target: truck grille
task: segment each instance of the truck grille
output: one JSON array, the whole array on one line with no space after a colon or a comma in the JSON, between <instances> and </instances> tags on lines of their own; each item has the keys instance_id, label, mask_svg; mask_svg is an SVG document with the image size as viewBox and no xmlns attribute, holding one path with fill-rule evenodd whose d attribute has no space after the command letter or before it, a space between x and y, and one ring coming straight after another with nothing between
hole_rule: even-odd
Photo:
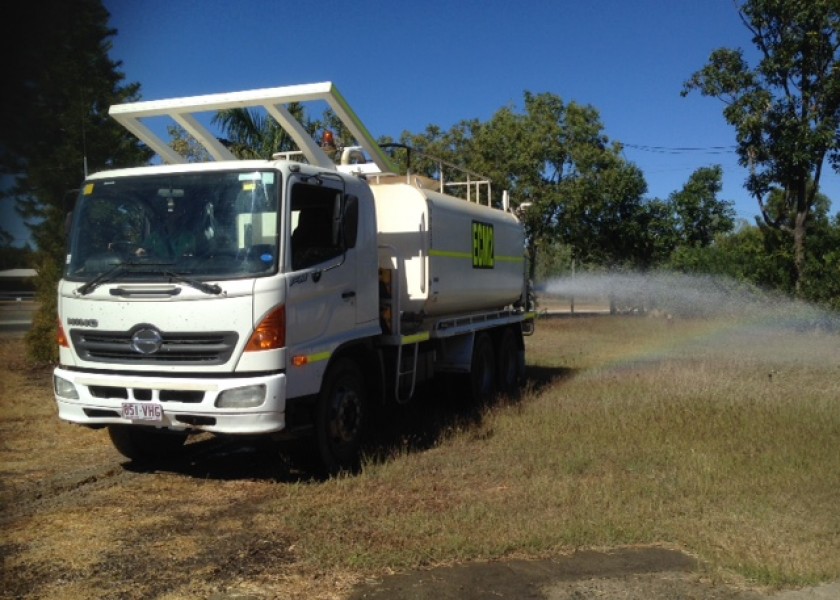
<instances>
[{"instance_id":1,"label":"truck grille","mask_svg":"<svg viewBox=\"0 0 840 600\"><path fill-rule=\"evenodd\" d=\"M226 363L231 356L238 340L237 332L191 333L175 333L159 332L161 340L160 347L157 351L145 354L136 349L132 339L134 331L122 332L110 332L74 329L70 331L70 336L77 354L84 360L107 363L173 365L216 365Z\"/></svg>"}]
</instances>

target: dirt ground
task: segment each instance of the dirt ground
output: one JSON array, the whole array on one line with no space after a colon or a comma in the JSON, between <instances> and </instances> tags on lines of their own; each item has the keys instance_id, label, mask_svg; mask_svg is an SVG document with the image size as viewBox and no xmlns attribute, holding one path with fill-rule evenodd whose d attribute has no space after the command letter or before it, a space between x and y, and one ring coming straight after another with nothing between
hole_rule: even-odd
<instances>
[{"instance_id":1,"label":"dirt ground","mask_svg":"<svg viewBox=\"0 0 840 600\"><path fill-rule=\"evenodd\" d=\"M840 598L838 584L781 594L710 580L695 559L675 550L656 547L600 549L544 560L513 560L443 566L418 571L364 576L354 572L334 573L299 560L294 541L264 518L260 506L282 496L284 485L323 485L279 467L276 459L248 447L209 439L192 444L187 457L163 470L146 470L123 460L111 447L105 431L93 431L58 422L53 404L49 369L30 369L21 361L22 340L7 336L0 343L0 598L207 598L212 600L282 598L446 600L509 599L583 600L603 598L756 600L771 597L788 600Z\"/></svg>"}]
</instances>

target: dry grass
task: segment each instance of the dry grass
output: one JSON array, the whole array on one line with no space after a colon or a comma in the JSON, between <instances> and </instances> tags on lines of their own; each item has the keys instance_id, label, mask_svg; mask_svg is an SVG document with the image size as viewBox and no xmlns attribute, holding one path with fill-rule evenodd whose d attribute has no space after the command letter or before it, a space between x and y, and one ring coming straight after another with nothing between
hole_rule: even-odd
<instances>
[{"instance_id":1,"label":"dry grass","mask_svg":"<svg viewBox=\"0 0 840 600\"><path fill-rule=\"evenodd\" d=\"M169 472L111 475L121 462L103 434L57 423L46 371L29 369L19 357L19 341L0 342L0 359L8 365L0 380L0 467L3 505L42 478L61 484L61 474L94 465L106 484L60 494L30 517L6 518L0 544L6 552L4 574L31 579L31 588L43 597L58 589L79 598L108 594L127 597L206 597L219 590L255 591L293 598L341 598L355 582L393 570L498 557L551 557L578 549L647 544L678 548L698 557L713 577L737 577L774 587L840 579L840 346L837 335L759 327L757 322L600 317L541 320L536 335L528 340L530 385L520 399L499 401L474 412L433 395L402 419L403 427L358 476L322 481L291 477L278 466L273 476L248 454L215 457ZM411 428L412 418L431 426L437 436L421 437ZM232 471L212 471L211 461L223 461Z\"/></svg>"},{"instance_id":2,"label":"dry grass","mask_svg":"<svg viewBox=\"0 0 840 600\"><path fill-rule=\"evenodd\" d=\"M836 447L840 434L840 353L835 335L744 329L736 322L668 322L658 319L596 319L542 321L539 335L529 341L530 358L548 378L556 370L554 382L530 391L519 402L503 402L484 411L480 424L452 431L441 445L422 453L405 453L368 465L362 476L332 481L320 486L286 486L271 505L285 527L300 532L305 558L315 564L346 568L402 568L434 563L505 556L547 556L579 548L640 544L662 544L682 548L717 568L774 586L840 578L840 453Z\"/></svg>"}]
</instances>

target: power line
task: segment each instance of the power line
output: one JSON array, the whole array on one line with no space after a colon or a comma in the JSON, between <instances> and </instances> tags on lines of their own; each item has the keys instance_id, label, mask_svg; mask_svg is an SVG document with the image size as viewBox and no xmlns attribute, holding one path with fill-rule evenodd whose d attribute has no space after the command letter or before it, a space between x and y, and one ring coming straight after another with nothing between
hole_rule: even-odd
<instances>
[{"instance_id":1,"label":"power line","mask_svg":"<svg viewBox=\"0 0 840 600\"><path fill-rule=\"evenodd\" d=\"M718 146L696 147L676 147L656 146L626 143L621 142L622 146L626 148L647 152L662 154L678 155L692 153L715 154L730 154L736 152L736 146Z\"/></svg>"}]
</instances>

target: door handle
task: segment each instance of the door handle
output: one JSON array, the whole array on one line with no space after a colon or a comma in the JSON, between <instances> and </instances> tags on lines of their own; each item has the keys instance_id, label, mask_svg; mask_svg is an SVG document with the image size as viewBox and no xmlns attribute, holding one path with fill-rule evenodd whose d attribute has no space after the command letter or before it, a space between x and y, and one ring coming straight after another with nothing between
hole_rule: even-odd
<instances>
[{"instance_id":1,"label":"door handle","mask_svg":"<svg viewBox=\"0 0 840 600\"><path fill-rule=\"evenodd\" d=\"M346 291L341 294L342 299L347 300L354 298L355 298L356 294L355 291L350 290L352 291Z\"/></svg>"}]
</instances>

